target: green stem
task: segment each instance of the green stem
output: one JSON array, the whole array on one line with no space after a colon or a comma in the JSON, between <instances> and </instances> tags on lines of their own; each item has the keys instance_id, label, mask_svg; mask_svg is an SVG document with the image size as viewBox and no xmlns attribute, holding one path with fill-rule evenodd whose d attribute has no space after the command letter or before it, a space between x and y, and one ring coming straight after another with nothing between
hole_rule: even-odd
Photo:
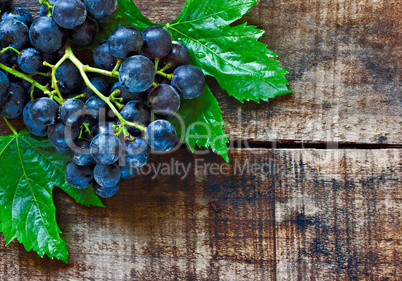
<instances>
[{"instance_id":1,"label":"green stem","mask_svg":"<svg viewBox=\"0 0 402 281\"><path fill-rule=\"evenodd\" d=\"M91 131L89 127L90 125L90 123L83 123L83 125L87 134L88 134L88 137L90 135Z\"/></svg>"},{"instance_id":2,"label":"green stem","mask_svg":"<svg viewBox=\"0 0 402 281\"><path fill-rule=\"evenodd\" d=\"M53 92L50 92L47 87L40 84L33 79L33 78L26 74L20 72L12 68L6 66L0 63L0 69L4 70L7 73L9 73L17 77L25 80L29 82L35 87L39 89L43 92L48 95L57 102L61 104L63 103L63 99L60 99L56 96L54 96Z\"/></svg>"},{"instance_id":3,"label":"green stem","mask_svg":"<svg viewBox=\"0 0 402 281\"><path fill-rule=\"evenodd\" d=\"M31 77L37 75L39 75L50 78L51 77L51 73L35 72L37 73L31 74L30 75Z\"/></svg>"},{"instance_id":4,"label":"green stem","mask_svg":"<svg viewBox=\"0 0 402 281\"><path fill-rule=\"evenodd\" d=\"M13 134L17 135L18 134L16 130L14 128L9 122L7 118L3 117L3 118L10 129L13 133Z\"/></svg>"},{"instance_id":5,"label":"green stem","mask_svg":"<svg viewBox=\"0 0 402 281\"><path fill-rule=\"evenodd\" d=\"M163 68L158 71L160 72L164 72L172 67L172 64L171 63L167 63L165 66L164 68L163 66Z\"/></svg>"},{"instance_id":6,"label":"green stem","mask_svg":"<svg viewBox=\"0 0 402 281\"><path fill-rule=\"evenodd\" d=\"M53 5L48 2L50 1L46 0L39 0L39 4L45 5L48 9L48 12L47 17L51 17L52 15L52 11Z\"/></svg>"},{"instance_id":7,"label":"green stem","mask_svg":"<svg viewBox=\"0 0 402 281\"><path fill-rule=\"evenodd\" d=\"M57 80L56 77L56 71L61 65L68 57L67 54L64 54L62 58L58 61L56 65L49 64L49 63L45 61L43 64L46 66L50 67L52 70L51 74L52 80L52 87L56 92L56 93L59 98L59 99L63 101L63 98L59 89L59 85Z\"/></svg>"},{"instance_id":8,"label":"green stem","mask_svg":"<svg viewBox=\"0 0 402 281\"><path fill-rule=\"evenodd\" d=\"M172 80L173 74L167 74L163 72L160 70L155 73L166 78L170 80Z\"/></svg>"},{"instance_id":9,"label":"green stem","mask_svg":"<svg viewBox=\"0 0 402 281\"><path fill-rule=\"evenodd\" d=\"M122 91L118 89L116 90L109 96L109 100L113 102L121 112L122 108L123 110L124 104L120 103L123 101L123 98L116 98L116 96L120 96L121 92Z\"/></svg>"},{"instance_id":10,"label":"green stem","mask_svg":"<svg viewBox=\"0 0 402 281\"><path fill-rule=\"evenodd\" d=\"M106 103L117 117L122 125L126 125L135 127L142 131L146 131L146 127L140 125L132 122L129 122L124 119L116 108L109 99L109 98L103 95L90 81L85 71L89 71L87 66L82 64L80 60L74 55L72 50L70 46L66 44L65 51L65 56L73 62L79 70L87 86ZM89 69L94 69L94 68L89 67Z\"/></svg>"},{"instance_id":11,"label":"green stem","mask_svg":"<svg viewBox=\"0 0 402 281\"><path fill-rule=\"evenodd\" d=\"M75 99L86 98L86 94L84 93L79 95L78 95L72 98L69 99Z\"/></svg>"},{"instance_id":12,"label":"green stem","mask_svg":"<svg viewBox=\"0 0 402 281\"><path fill-rule=\"evenodd\" d=\"M80 65L82 65L82 68L84 72L91 72L101 74L105 76L116 78L118 78L119 73L114 71L109 71L97 68L91 67L87 65L83 65L80 61Z\"/></svg>"},{"instance_id":13,"label":"green stem","mask_svg":"<svg viewBox=\"0 0 402 281\"><path fill-rule=\"evenodd\" d=\"M34 100L34 96L33 96L35 88L35 87L32 83L30 95L31 102L35 101Z\"/></svg>"},{"instance_id":14,"label":"green stem","mask_svg":"<svg viewBox=\"0 0 402 281\"><path fill-rule=\"evenodd\" d=\"M155 63L155 70L158 71L158 67L160 60L159 58L156 58L154 59Z\"/></svg>"},{"instance_id":15,"label":"green stem","mask_svg":"<svg viewBox=\"0 0 402 281\"><path fill-rule=\"evenodd\" d=\"M159 85L155 82L153 82L152 87L157 87Z\"/></svg>"},{"instance_id":16,"label":"green stem","mask_svg":"<svg viewBox=\"0 0 402 281\"><path fill-rule=\"evenodd\" d=\"M119 74L119 69L121 65L123 62L123 60L122 59L118 59L116 65L112 71L112 73L116 75L116 73L118 77Z\"/></svg>"},{"instance_id":17,"label":"green stem","mask_svg":"<svg viewBox=\"0 0 402 281\"><path fill-rule=\"evenodd\" d=\"M9 46L1 50L0 54L2 54L8 50L10 50L10 49L14 51L19 55L22 53L16 49L12 47Z\"/></svg>"}]
</instances>

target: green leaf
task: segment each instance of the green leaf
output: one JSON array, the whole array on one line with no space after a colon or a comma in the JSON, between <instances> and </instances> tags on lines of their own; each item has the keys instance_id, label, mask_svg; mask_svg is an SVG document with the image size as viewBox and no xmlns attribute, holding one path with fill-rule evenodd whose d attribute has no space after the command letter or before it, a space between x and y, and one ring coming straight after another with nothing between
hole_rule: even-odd
<instances>
[{"instance_id":1,"label":"green leaf","mask_svg":"<svg viewBox=\"0 0 402 281\"><path fill-rule=\"evenodd\" d=\"M57 152L51 145L48 139L43 139L32 136L26 129L19 133L0 138L0 171L1 175L0 190L0 229L4 234L7 245L15 238L24 245L27 251L34 249L41 257L45 254L52 258L57 258L67 263L68 255L65 242L59 237L61 232L57 225L55 213L55 208L52 196L54 186L58 186L78 202L90 206L104 206L91 188L80 190L71 187L65 180L65 168L68 161L68 155L63 155Z\"/></svg>"},{"instance_id":2,"label":"green leaf","mask_svg":"<svg viewBox=\"0 0 402 281\"><path fill-rule=\"evenodd\" d=\"M221 155L228 163L229 159L227 149L228 138L222 128L224 125L221 110L216 99L213 95L208 86L206 86L205 92L196 99L188 100L182 99L180 108L178 112L179 118L172 117L169 121L174 125L179 135L182 135L182 141L188 145L193 153L196 147L196 146L208 149L209 147L218 154Z\"/></svg>"},{"instance_id":3,"label":"green leaf","mask_svg":"<svg viewBox=\"0 0 402 281\"><path fill-rule=\"evenodd\" d=\"M263 44L257 41L265 32L247 24L229 26L235 21L241 18L250 8L256 4L256 0L207 0L203 1L195 0L187 0L182 12L176 20L166 26L175 40L182 42L190 49L195 65L201 68L205 74L213 76L217 79L221 88L240 101L267 101L271 98L290 92L287 87L288 82L284 75L288 72L278 65L278 61L273 59L276 55Z\"/></svg>"}]
</instances>

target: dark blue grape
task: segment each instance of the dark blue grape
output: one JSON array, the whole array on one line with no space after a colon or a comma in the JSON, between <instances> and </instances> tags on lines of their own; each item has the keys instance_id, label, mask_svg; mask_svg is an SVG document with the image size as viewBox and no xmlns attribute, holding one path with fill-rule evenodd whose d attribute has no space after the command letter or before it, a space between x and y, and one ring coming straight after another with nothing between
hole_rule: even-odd
<instances>
[{"instance_id":1,"label":"dark blue grape","mask_svg":"<svg viewBox=\"0 0 402 281\"><path fill-rule=\"evenodd\" d=\"M18 59L18 55L14 50L10 50L10 49L4 52L4 53L0 55L0 62L5 65L9 67L13 67L17 65Z\"/></svg>"},{"instance_id":2,"label":"dark blue grape","mask_svg":"<svg viewBox=\"0 0 402 281\"><path fill-rule=\"evenodd\" d=\"M13 2L13 0L0 0L0 9L1 11L5 11L9 9L11 6Z\"/></svg>"},{"instance_id":3,"label":"dark blue grape","mask_svg":"<svg viewBox=\"0 0 402 281\"><path fill-rule=\"evenodd\" d=\"M8 77L3 73L5 72L0 71L0 106L7 100L10 94L10 83Z\"/></svg>"},{"instance_id":4,"label":"dark blue grape","mask_svg":"<svg viewBox=\"0 0 402 281\"><path fill-rule=\"evenodd\" d=\"M26 103L26 97L25 92L23 88L17 84L13 83L11 83L9 89L10 93L7 100L3 103L0 106L0 115L6 118L10 119L14 119L22 115L24 107Z\"/></svg>"},{"instance_id":5,"label":"dark blue grape","mask_svg":"<svg viewBox=\"0 0 402 281\"><path fill-rule=\"evenodd\" d=\"M79 136L80 131L79 127L75 126L70 127L65 125L61 122L57 122L57 123L49 126L48 129L48 135L50 143L54 146L57 151L64 154L69 154L70 152L70 146L72 146L72 142Z\"/></svg>"},{"instance_id":6,"label":"dark blue grape","mask_svg":"<svg viewBox=\"0 0 402 281\"><path fill-rule=\"evenodd\" d=\"M114 15L118 7L118 0L84 0L84 4L87 10L88 16L90 18L95 21L100 22L106 22L110 20Z\"/></svg>"},{"instance_id":7,"label":"dark blue grape","mask_svg":"<svg viewBox=\"0 0 402 281\"><path fill-rule=\"evenodd\" d=\"M145 139L148 145L154 150L158 152L168 151L173 148L177 140L177 134L175 129L172 124L165 120L158 120L151 123L147 128L145 134Z\"/></svg>"},{"instance_id":8,"label":"dark blue grape","mask_svg":"<svg viewBox=\"0 0 402 281\"><path fill-rule=\"evenodd\" d=\"M106 133L113 134L111 135L115 134L115 132L113 128L113 123L109 122L100 122L93 127L90 134L90 138L91 140L97 136L97 135Z\"/></svg>"},{"instance_id":9,"label":"dark blue grape","mask_svg":"<svg viewBox=\"0 0 402 281\"><path fill-rule=\"evenodd\" d=\"M165 84L161 84L156 87L152 90L148 96L148 105L151 111L156 117L166 119L174 115L178 110L180 106L180 97L176 90L172 86Z\"/></svg>"},{"instance_id":10,"label":"dark blue grape","mask_svg":"<svg viewBox=\"0 0 402 281\"><path fill-rule=\"evenodd\" d=\"M3 22L4 21L10 19L14 19L18 20L22 22L28 27L32 24L33 20L31 13L26 9L19 7L15 7L5 12L4 13L1 18Z\"/></svg>"},{"instance_id":11,"label":"dark blue grape","mask_svg":"<svg viewBox=\"0 0 402 281\"><path fill-rule=\"evenodd\" d=\"M143 39L141 33L137 28L130 26L122 26L115 29L111 34L108 40L108 44L110 53L114 56L121 59L125 59L131 56L140 54L143 44Z\"/></svg>"},{"instance_id":12,"label":"dark blue grape","mask_svg":"<svg viewBox=\"0 0 402 281\"><path fill-rule=\"evenodd\" d=\"M119 157L119 149L121 144L119 139L114 135L105 133L103 134L99 134L92 139L90 146L90 152L92 156L98 163L105 164L111 164L117 161Z\"/></svg>"},{"instance_id":13,"label":"dark blue grape","mask_svg":"<svg viewBox=\"0 0 402 281\"><path fill-rule=\"evenodd\" d=\"M130 179L136 176L139 172L139 168L138 167L134 167L124 166L119 168L121 169L121 178L124 179Z\"/></svg>"},{"instance_id":14,"label":"dark blue grape","mask_svg":"<svg viewBox=\"0 0 402 281\"><path fill-rule=\"evenodd\" d=\"M89 19L85 19L87 20L81 25L75 28L69 32L69 37L72 42L80 46L84 46L88 44L97 36L98 32L98 23Z\"/></svg>"},{"instance_id":15,"label":"dark blue grape","mask_svg":"<svg viewBox=\"0 0 402 281\"><path fill-rule=\"evenodd\" d=\"M36 100L31 107L30 113L31 113L32 120L39 125L46 126L47 126L51 125L55 123L57 119L59 107L58 103L51 99L46 97L43 97Z\"/></svg>"},{"instance_id":16,"label":"dark blue grape","mask_svg":"<svg viewBox=\"0 0 402 281\"><path fill-rule=\"evenodd\" d=\"M119 188L119 186L117 185L109 187L103 187L98 184L94 181L93 184L93 188L96 194L101 197L104 198L109 198L113 196L118 192Z\"/></svg>"},{"instance_id":17,"label":"dark blue grape","mask_svg":"<svg viewBox=\"0 0 402 281\"><path fill-rule=\"evenodd\" d=\"M129 101L123 108L120 113L122 117L126 120L130 122L133 122L146 127L150 123L151 119L150 111L148 107L143 102L139 101ZM141 135L142 132L137 128L135 127L128 127L128 131L132 136L136 136Z\"/></svg>"},{"instance_id":18,"label":"dark blue grape","mask_svg":"<svg viewBox=\"0 0 402 281\"><path fill-rule=\"evenodd\" d=\"M29 41L29 36L28 34L29 30L27 26L22 22L18 20L14 19L10 19L0 22L0 48L10 47L9 46L19 50L23 49L27 45Z\"/></svg>"},{"instance_id":19,"label":"dark blue grape","mask_svg":"<svg viewBox=\"0 0 402 281\"><path fill-rule=\"evenodd\" d=\"M94 178L97 183L101 186L106 187L114 186L118 184L120 180L121 173L120 172L120 168L117 164L113 163L115 164L97 164L94 169Z\"/></svg>"},{"instance_id":20,"label":"dark blue grape","mask_svg":"<svg viewBox=\"0 0 402 281\"><path fill-rule=\"evenodd\" d=\"M82 138L74 141L75 146L71 146L71 150L70 155L71 158L74 163L79 166L84 166L94 164L96 164L95 160L92 157L90 153L90 141L86 139Z\"/></svg>"},{"instance_id":21,"label":"dark blue grape","mask_svg":"<svg viewBox=\"0 0 402 281\"><path fill-rule=\"evenodd\" d=\"M108 105L100 98L97 96L93 96L86 101L85 105L86 109L85 113L88 121L94 123L98 123L102 113L103 115L107 114ZM107 116L103 116L105 121Z\"/></svg>"},{"instance_id":22,"label":"dark blue grape","mask_svg":"<svg viewBox=\"0 0 402 281\"><path fill-rule=\"evenodd\" d=\"M191 59L191 55L188 49L185 44L181 43L182 42L173 41L172 43L172 47L170 51L167 56L163 57L160 62L161 66L165 66L169 63L173 69L174 69L182 65L186 65L190 63Z\"/></svg>"},{"instance_id":23,"label":"dark blue grape","mask_svg":"<svg viewBox=\"0 0 402 281\"><path fill-rule=\"evenodd\" d=\"M100 68L111 71L112 70L113 70L116 65L117 61L117 58L112 55L109 50L108 43L108 41L102 41L96 48L93 53L93 56L95 64Z\"/></svg>"},{"instance_id":24,"label":"dark blue grape","mask_svg":"<svg viewBox=\"0 0 402 281\"><path fill-rule=\"evenodd\" d=\"M40 7L40 11L39 13L41 17L43 17L47 16L48 12L48 9L46 5L41 5Z\"/></svg>"},{"instance_id":25,"label":"dark blue grape","mask_svg":"<svg viewBox=\"0 0 402 281\"><path fill-rule=\"evenodd\" d=\"M74 163L71 163L67 165L65 173L65 177L67 182L72 186L78 189L84 189L88 187L91 183L93 179L93 171L91 167L89 166L79 166Z\"/></svg>"},{"instance_id":26,"label":"dark blue grape","mask_svg":"<svg viewBox=\"0 0 402 281\"><path fill-rule=\"evenodd\" d=\"M186 99L193 99L201 95L205 88L205 77L202 71L198 67L190 65L184 65L180 66L174 70L171 85L178 89L180 96Z\"/></svg>"},{"instance_id":27,"label":"dark blue grape","mask_svg":"<svg viewBox=\"0 0 402 281\"><path fill-rule=\"evenodd\" d=\"M28 130L34 135L39 137L43 137L47 136L47 131L48 127L46 126L39 125L34 122L31 117L30 110L33 103L31 102L30 102L24 107L23 114L23 118L24 122L27 127Z\"/></svg>"},{"instance_id":28,"label":"dark blue grape","mask_svg":"<svg viewBox=\"0 0 402 281\"><path fill-rule=\"evenodd\" d=\"M59 50L63 47L66 38L65 34L51 17L40 17L33 22L29 30L29 38L32 46L36 49L44 53L52 54Z\"/></svg>"},{"instance_id":29,"label":"dark blue grape","mask_svg":"<svg viewBox=\"0 0 402 281\"><path fill-rule=\"evenodd\" d=\"M172 44L172 40L171 36L169 32L166 28L159 26L152 26L145 29L142 33L144 39L144 43L143 52L146 56L153 59L156 58L163 58L168 54L171 49Z\"/></svg>"},{"instance_id":30,"label":"dark blue grape","mask_svg":"<svg viewBox=\"0 0 402 281\"><path fill-rule=\"evenodd\" d=\"M143 139L137 137L132 141L127 141L124 145L124 149L119 159L120 160L119 165L128 167L137 168L141 167L147 163L150 154L150 150L147 144Z\"/></svg>"},{"instance_id":31,"label":"dark blue grape","mask_svg":"<svg viewBox=\"0 0 402 281\"><path fill-rule=\"evenodd\" d=\"M22 71L28 74L32 74L38 72L39 72L43 65L43 60L42 56L40 52L33 48L28 48L23 50L22 50L20 55L18 57L17 63L19 67L20 67Z\"/></svg>"},{"instance_id":32,"label":"dark blue grape","mask_svg":"<svg viewBox=\"0 0 402 281\"><path fill-rule=\"evenodd\" d=\"M100 92L105 96L108 96L110 92L110 86L108 82L104 79L99 77L95 77L90 79L91 84ZM82 87L81 92L81 93L85 93L87 99L93 96L97 96L95 92L90 89L85 83Z\"/></svg>"},{"instance_id":33,"label":"dark blue grape","mask_svg":"<svg viewBox=\"0 0 402 281\"><path fill-rule=\"evenodd\" d=\"M57 81L59 81L59 88L60 92L66 94L75 93L80 91L84 82L79 70L78 69L70 60L65 60L57 69L55 73Z\"/></svg>"},{"instance_id":34,"label":"dark blue grape","mask_svg":"<svg viewBox=\"0 0 402 281\"><path fill-rule=\"evenodd\" d=\"M124 61L120 68L119 76L119 80L129 91L134 92L142 92L146 90L151 87L154 81L156 72L155 67L151 60L141 55L133 56L129 58Z\"/></svg>"},{"instance_id":35,"label":"dark blue grape","mask_svg":"<svg viewBox=\"0 0 402 281\"><path fill-rule=\"evenodd\" d=\"M122 103L125 104L129 102L130 101L136 100L139 101L144 101L145 97L145 96L144 92L131 92L126 88L119 82L116 82L112 88L110 92L111 93L117 90L120 90L121 92L120 96L119 97L123 98L123 99Z\"/></svg>"},{"instance_id":36,"label":"dark blue grape","mask_svg":"<svg viewBox=\"0 0 402 281\"><path fill-rule=\"evenodd\" d=\"M86 19L87 15L87 11L83 3L79 0L58 0L54 5L52 11L52 15L55 22L61 27L67 29L73 29L82 24Z\"/></svg>"},{"instance_id":37,"label":"dark blue grape","mask_svg":"<svg viewBox=\"0 0 402 281\"><path fill-rule=\"evenodd\" d=\"M65 101L60 108L60 117L62 121L66 124L71 126L72 125L81 122L79 121L83 121L84 117L82 111L85 107L85 105L81 100L77 99L71 99L66 101Z\"/></svg>"}]
</instances>

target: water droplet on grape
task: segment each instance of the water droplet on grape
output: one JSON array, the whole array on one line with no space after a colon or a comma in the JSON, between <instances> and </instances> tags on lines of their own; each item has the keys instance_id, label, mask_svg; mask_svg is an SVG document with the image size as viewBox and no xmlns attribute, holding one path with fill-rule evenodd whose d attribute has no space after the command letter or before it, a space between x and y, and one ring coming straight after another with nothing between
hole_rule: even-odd
<instances>
[{"instance_id":1,"label":"water droplet on grape","mask_svg":"<svg viewBox=\"0 0 402 281\"><path fill-rule=\"evenodd\" d=\"M195 55L199 58L204 58L206 56L205 53L200 52Z\"/></svg>"}]
</instances>

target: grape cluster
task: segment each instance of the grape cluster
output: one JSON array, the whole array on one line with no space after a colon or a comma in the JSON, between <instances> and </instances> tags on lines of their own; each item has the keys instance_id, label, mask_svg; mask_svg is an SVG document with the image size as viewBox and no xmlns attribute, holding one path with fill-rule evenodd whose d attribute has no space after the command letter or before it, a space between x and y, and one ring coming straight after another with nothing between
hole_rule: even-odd
<instances>
[{"instance_id":1,"label":"grape cluster","mask_svg":"<svg viewBox=\"0 0 402 281\"><path fill-rule=\"evenodd\" d=\"M112 18L117 8L117 0L49 0L41 9L41 17L33 21L29 11L22 8L14 8L5 12L0 23L0 67L4 72L0 71L0 115L12 119L21 115L29 131L39 137L46 137L59 153L69 154L72 161L67 167L65 173L67 182L75 188L83 189L92 184L95 191L100 197L112 197L118 190L119 180L132 178L138 174L138 169L147 163L151 151L164 152L171 150L177 142L177 131L167 119L175 115L179 109L181 99L193 99L201 95L205 87L205 77L200 69L189 64L192 56L184 44L173 41L168 29L158 26L151 26L142 31L132 26L120 26L112 32L107 40L100 43L92 53L96 67L83 66L73 54L68 44L87 45L98 35L98 22L105 22ZM114 78L114 84L108 79L102 78L99 74ZM65 56L59 56L59 52L65 46ZM86 72L93 72L98 74L88 78Z\"/></svg>"}]
</instances>

